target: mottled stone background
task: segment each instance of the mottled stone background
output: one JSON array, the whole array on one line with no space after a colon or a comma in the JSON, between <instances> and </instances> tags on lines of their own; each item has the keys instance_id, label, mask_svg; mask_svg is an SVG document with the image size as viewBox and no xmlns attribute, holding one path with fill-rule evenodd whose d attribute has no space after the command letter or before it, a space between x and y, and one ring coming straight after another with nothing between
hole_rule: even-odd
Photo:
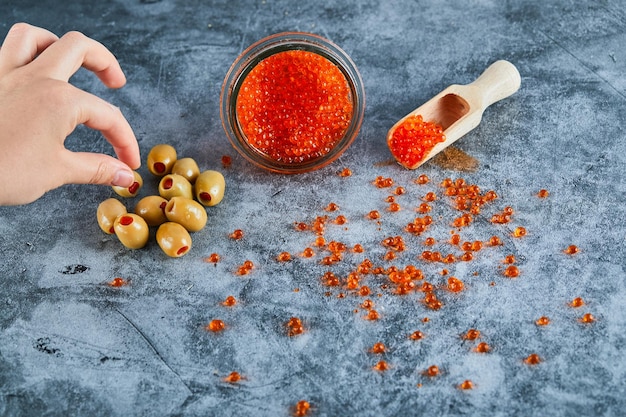
<instances>
[{"instance_id":1,"label":"mottled stone background","mask_svg":"<svg viewBox=\"0 0 626 417\"><path fill-rule=\"evenodd\" d=\"M194 246L186 258L168 259L153 241L143 250L130 251L100 231L94 218L98 203L115 194L105 186L65 186L24 207L0 207L0 416L33 416L290 415L297 400L308 400L317 416L442 415L533 415L537 416L624 415L626 408L625 186L626 10L621 0L308 1L262 0L251 1L147 0L83 1L3 0L0 5L2 39L14 22L26 21L60 34L76 29L101 41L117 55L129 81L120 91L106 90L93 75L81 69L71 82L120 106L137 133L143 157L153 145L163 142L175 145L182 156L194 156L202 168L223 170L228 185L224 202L209 211L209 227L194 235ZM263 36L290 30L314 32L333 40L350 54L363 76L368 108L359 138L340 160L321 170L297 177L263 173L238 156L227 141L219 119L219 93L225 73L241 51ZM471 83L491 62L509 59L520 71L523 85L515 95L488 108L480 125L455 145L480 162L476 172L460 172L431 163L412 173L391 162L384 138L395 121L449 85ZM426 235L437 239L436 249L447 253L451 219L458 215L438 185L445 178L461 177L499 195L461 235L465 241L501 236L505 245L480 251L473 261L444 265L419 261ZM342 278L366 256L381 266L416 264L436 287L445 307L433 312L422 303L423 293L396 296L383 276L364 276L381 320L364 321L363 297L321 284L321 274L330 269ZM316 238L312 232L294 232L294 223L339 214L347 216L346 226L328 224L326 239L365 246L365 254L347 253L342 263L329 268L320 264L324 251L307 260L297 255ZM428 190L436 192L431 230L420 238L402 230L417 214L414 210ZM99 133L79 127L66 143L75 150L112 152ZM408 192L396 198L403 210L389 213L385 199L394 189L379 189L370 184L379 175L391 178ZM408 248L393 261L384 261L382 239L402 234ZM476 343L460 338L470 328L478 328L493 351L483 355L472 351ZM466 283L466 291L456 295L444 290L443 268ZM284 324L292 315L302 318L307 332L299 337L287 338ZM522 274L516 280L502 276L502 258L513 253ZM510 225L491 225L490 216L508 205L516 210ZM213 318L223 319L228 329L217 335L203 329ZM234 274L246 258L254 262L255 268L247 277ZM146 194L156 190L156 181L143 166ZM223 378L234 370L246 377L238 384L224 383ZM529 234L520 240L509 237L513 227L525 226ZM380 225L363 217L374 208L383 213ZM117 276L131 281L127 287L113 288L107 284ZM388 351L382 357L368 352L380 340ZM292 262L280 263L274 259L283 250L294 254ZM383 373L371 369L383 357L392 367ZM523 361L532 352L544 360L533 367ZM202 260L216 251L223 258L216 266ZM442 373L431 379L422 372L436 364ZM220 304L230 294L240 302L230 309ZM469 378L476 385L472 391L459 390L458 385ZM246 233L240 242L227 237L237 227ZM412 182L422 172L432 179L426 186ZM571 257L561 251L574 243L581 252ZM578 295L587 303L579 309L567 305ZM578 322L587 311L597 318L592 324ZM426 334L421 342L407 338L416 329ZM233 156L232 167L221 167L221 155ZM539 328L534 321L545 314L552 322ZM323 211L330 201L340 205L336 214ZM346 179L336 174L346 166L354 173ZM542 187L551 192L547 200L535 197ZM131 209L137 200L124 201Z\"/></svg>"}]
</instances>

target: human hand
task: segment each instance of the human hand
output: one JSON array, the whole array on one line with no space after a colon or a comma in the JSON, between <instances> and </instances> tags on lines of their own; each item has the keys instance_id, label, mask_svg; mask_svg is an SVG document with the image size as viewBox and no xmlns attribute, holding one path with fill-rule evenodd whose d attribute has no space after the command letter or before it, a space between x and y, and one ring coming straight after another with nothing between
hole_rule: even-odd
<instances>
[{"instance_id":1,"label":"human hand","mask_svg":"<svg viewBox=\"0 0 626 417\"><path fill-rule=\"evenodd\" d=\"M0 205L14 205L32 202L48 191L65 184L100 184L128 186L133 182L132 170L140 166L139 148L132 129L118 108L95 96L71 85L68 80L81 66L95 73L108 88L121 88L126 80L117 60L105 46L77 32L70 32L60 38L46 30L19 22L10 29L0 50ZM119 159L103 154L69 151L64 145L64 141L79 124L101 131Z\"/></svg>"}]
</instances>

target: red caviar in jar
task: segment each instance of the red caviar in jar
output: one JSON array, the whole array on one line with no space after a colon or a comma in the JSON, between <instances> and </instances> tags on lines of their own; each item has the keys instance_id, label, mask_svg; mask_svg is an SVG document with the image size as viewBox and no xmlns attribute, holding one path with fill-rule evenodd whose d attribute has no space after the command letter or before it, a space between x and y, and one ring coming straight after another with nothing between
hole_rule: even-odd
<instances>
[{"instance_id":1,"label":"red caviar in jar","mask_svg":"<svg viewBox=\"0 0 626 417\"><path fill-rule=\"evenodd\" d=\"M290 164L305 162L321 157L329 153L342 138L350 125L353 111L353 101L348 81L339 68L329 60L315 53L302 50L289 50L274 54L264 59L253 68L242 83L236 103L238 121L251 146L261 153L279 162Z\"/></svg>"},{"instance_id":2,"label":"red caviar in jar","mask_svg":"<svg viewBox=\"0 0 626 417\"><path fill-rule=\"evenodd\" d=\"M411 169L415 169L430 152L436 144L444 141L445 137L442 126L432 122L425 121L421 115L410 115L401 124L396 127L392 134L387 140L388 146L392 154L399 163L406 168Z\"/></svg>"}]
</instances>

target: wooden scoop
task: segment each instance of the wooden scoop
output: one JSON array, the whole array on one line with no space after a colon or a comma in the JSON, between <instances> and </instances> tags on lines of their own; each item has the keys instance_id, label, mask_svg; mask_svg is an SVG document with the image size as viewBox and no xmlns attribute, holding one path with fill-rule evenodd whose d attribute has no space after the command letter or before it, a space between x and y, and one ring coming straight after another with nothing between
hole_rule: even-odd
<instances>
[{"instance_id":1,"label":"wooden scoop","mask_svg":"<svg viewBox=\"0 0 626 417\"><path fill-rule=\"evenodd\" d=\"M425 121L436 123L444 129L445 141L436 144L433 148L417 165L406 168L414 169L421 165L476 127L481 121L483 112L488 106L513 94L519 89L521 81L520 74L514 65L504 60L498 60L491 65L473 82L466 85L452 85L415 110L410 113L396 123L388 132L387 141L389 145L395 129L402 124L404 120L413 115L421 115Z\"/></svg>"}]
</instances>

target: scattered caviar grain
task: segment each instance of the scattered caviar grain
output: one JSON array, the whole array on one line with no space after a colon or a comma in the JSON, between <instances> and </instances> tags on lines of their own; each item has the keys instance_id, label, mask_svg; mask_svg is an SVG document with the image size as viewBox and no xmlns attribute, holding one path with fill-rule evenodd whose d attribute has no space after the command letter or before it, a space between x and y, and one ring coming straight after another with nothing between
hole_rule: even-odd
<instances>
[{"instance_id":1,"label":"scattered caviar grain","mask_svg":"<svg viewBox=\"0 0 626 417\"><path fill-rule=\"evenodd\" d=\"M581 297L577 297L575 298L568 304L572 307L577 308L582 306L586 304L585 303L584 301Z\"/></svg>"},{"instance_id":2,"label":"scattered caviar grain","mask_svg":"<svg viewBox=\"0 0 626 417\"><path fill-rule=\"evenodd\" d=\"M314 250L312 248L308 247L304 249L301 255L302 257L306 258L310 258L314 256L315 254Z\"/></svg>"},{"instance_id":3,"label":"scattered caviar grain","mask_svg":"<svg viewBox=\"0 0 626 417\"><path fill-rule=\"evenodd\" d=\"M348 168L344 168L339 172L339 176L342 177L348 177L352 175L352 171Z\"/></svg>"},{"instance_id":4,"label":"scattered caviar grain","mask_svg":"<svg viewBox=\"0 0 626 417\"><path fill-rule=\"evenodd\" d=\"M470 390L474 388L474 383L470 380L465 380L459 385L459 389L464 390Z\"/></svg>"},{"instance_id":5,"label":"scattered caviar grain","mask_svg":"<svg viewBox=\"0 0 626 417\"><path fill-rule=\"evenodd\" d=\"M492 236L489 240L489 245L492 246L498 246L502 244L502 243L501 239L497 236Z\"/></svg>"},{"instance_id":6,"label":"scattered caviar grain","mask_svg":"<svg viewBox=\"0 0 626 417\"><path fill-rule=\"evenodd\" d=\"M208 256L209 257L204 258L204 261L208 263L213 263L215 264L219 262L220 260L220 255L216 253L213 253Z\"/></svg>"},{"instance_id":7,"label":"scattered caviar grain","mask_svg":"<svg viewBox=\"0 0 626 417\"><path fill-rule=\"evenodd\" d=\"M295 225L296 230L301 231L305 231L309 228L307 224L303 222L297 222Z\"/></svg>"},{"instance_id":8,"label":"scattered caviar grain","mask_svg":"<svg viewBox=\"0 0 626 417\"><path fill-rule=\"evenodd\" d=\"M482 241L477 241L479 240L472 242L471 246L471 250L475 252L477 252L481 250L483 246L483 245Z\"/></svg>"},{"instance_id":9,"label":"scattered caviar grain","mask_svg":"<svg viewBox=\"0 0 626 417\"><path fill-rule=\"evenodd\" d=\"M379 319L380 318L380 314L375 310L371 308L366 316L366 319L369 320L374 321Z\"/></svg>"},{"instance_id":10,"label":"scattered caviar grain","mask_svg":"<svg viewBox=\"0 0 626 417\"><path fill-rule=\"evenodd\" d=\"M586 324L595 322L596 320L596 318L590 313L585 313L580 319L581 322Z\"/></svg>"},{"instance_id":11,"label":"scattered caviar grain","mask_svg":"<svg viewBox=\"0 0 626 417\"><path fill-rule=\"evenodd\" d=\"M426 336L420 331L418 330L411 333L412 334L408 337L412 340L420 340L424 338Z\"/></svg>"},{"instance_id":12,"label":"scattered caviar grain","mask_svg":"<svg viewBox=\"0 0 626 417\"><path fill-rule=\"evenodd\" d=\"M434 238L433 237L429 237L425 239L424 244L424 245L429 246L431 246L435 244L436 242Z\"/></svg>"},{"instance_id":13,"label":"scattered caviar grain","mask_svg":"<svg viewBox=\"0 0 626 417\"><path fill-rule=\"evenodd\" d=\"M367 296L371 294L371 291L369 287L367 286L362 286L359 290L359 295L363 296Z\"/></svg>"},{"instance_id":14,"label":"scattered caviar grain","mask_svg":"<svg viewBox=\"0 0 626 417\"><path fill-rule=\"evenodd\" d=\"M406 189L404 187L400 186L395 189L394 194L399 195L397 196L406 194Z\"/></svg>"},{"instance_id":15,"label":"scattered caviar grain","mask_svg":"<svg viewBox=\"0 0 626 417\"><path fill-rule=\"evenodd\" d=\"M420 213L425 214L431 211L432 209L432 208L429 204L424 202L419 205L416 211L417 211Z\"/></svg>"},{"instance_id":16,"label":"scattered caviar grain","mask_svg":"<svg viewBox=\"0 0 626 417\"><path fill-rule=\"evenodd\" d=\"M401 210L401 206L397 203L394 202L389 205L389 209L387 209L391 212L397 212Z\"/></svg>"},{"instance_id":17,"label":"scattered caviar grain","mask_svg":"<svg viewBox=\"0 0 626 417\"><path fill-rule=\"evenodd\" d=\"M243 230L239 229L237 229L233 231L229 236L231 239L238 240L242 238L243 238L244 234Z\"/></svg>"},{"instance_id":18,"label":"scattered caviar grain","mask_svg":"<svg viewBox=\"0 0 626 417\"><path fill-rule=\"evenodd\" d=\"M222 320L218 319L214 319L206 326L206 330L208 330L212 332L219 332L224 330L226 326L225 325L225 324Z\"/></svg>"},{"instance_id":19,"label":"scattered caviar grain","mask_svg":"<svg viewBox=\"0 0 626 417\"><path fill-rule=\"evenodd\" d=\"M463 339L472 341L477 339L479 338L481 333L479 330L475 329L469 329L465 335L464 334Z\"/></svg>"},{"instance_id":20,"label":"scattered caviar grain","mask_svg":"<svg viewBox=\"0 0 626 417\"><path fill-rule=\"evenodd\" d=\"M287 331L288 336L293 337L301 334L304 333L304 327L301 320L297 317L291 317L289 321L286 323Z\"/></svg>"},{"instance_id":21,"label":"scattered caviar grain","mask_svg":"<svg viewBox=\"0 0 626 417\"><path fill-rule=\"evenodd\" d=\"M386 361L382 360L375 365L374 365L373 369L377 371L382 372L389 370L390 368L389 364Z\"/></svg>"},{"instance_id":22,"label":"scattered caviar grain","mask_svg":"<svg viewBox=\"0 0 626 417\"><path fill-rule=\"evenodd\" d=\"M418 177L415 181L415 183L419 185L423 185L427 184L430 180L428 176L426 174L422 174L418 176Z\"/></svg>"},{"instance_id":23,"label":"scattered caviar grain","mask_svg":"<svg viewBox=\"0 0 626 417\"><path fill-rule=\"evenodd\" d=\"M547 326L549 323L550 325L550 320L548 317L544 316L542 316L535 321L535 324L538 326Z\"/></svg>"},{"instance_id":24,"label":"scattered caviar grain","mask_svg":"<svg viewBox=\"0 0 626 417\"><path fill-rule=\"evenodd\" d=\"M428 202L432 202L436 200L437 198L436 194L433 192L429 192L424 196L424 200Z\"/></svg>"},{"instance_id":25,"label":"scattered caviar grain","mask_svg":"<svg viewBox=\"0 0 626 417\"><path fill-rule=\"evenodd\" d=\"M370 351L375 354L382 354L386 352L386 347L382 342L378 342L374 344Z\"/></svg>"},{"instance_id":26,"label":"scattered caviar grain","mask_svg":"<svg viewBox=\"0 0 626 417\"><path fill-rule=\"evenodd\" d=\"M354 245L352 251L355 253L363 253L364 251L364 247L362 245L357 243L357 244Z\"/></svg>"},{"instance_id":27,"label":"scattered caviar grain","mask_svg":"<svg viewBox=\"0 0 626 417\"><path fill-rule=\"evenodd\" d=\"M512 264L516 262L516 259L514 255L507 255L502 262L506 264Z\"/></svg>"},{"instance_id":28,"label":"scattered caviar grain","mask_svg":"<svg viewBox=\"0 0 626 417\"><path fill-rule=\"evenodd\" d=\"M372 300L371 299L367 299L361 304L361 308L369 310L369 309L373 308L374 304Z\"/></svg>"},{"instance_id":29,"label":"scattered caviar grain","mask_svg":"<svg viewBox=\"0 0 626 417\"><path fill-rule=\"evenodd\" d=\"M394 183L393 179L389 178L385 178L381 176L379 176L374 180L373 184L378 188L387 188L392 187Z\"/></svg>"},{"instance_id":30,"label":"scattered caviar grain","mask_svg":"<svg viewBox=\"0 0 626 417\"><path fill-rule=\"evenodd\" d=\"M223 155L221 158L221 162L223 167L230 167L232 163L232 159L231 157L227 155Z\"/></svg>"},{"instance_id":31,"label":"scattered caviar grain","mask_svg":"<svg viewBox=\"0 0 626 417\"><path fill-rule=\"evenodd\" d=\"M536 365L543 361L542 360L538 354L534 353L533 353L524 359L524 362L529 365Z\"/></svg>"},{"instance_id":32,"label":"scattered caviar grain","mask_svg":"<svg viewBox=\"0 0 626 417\"><path fill-rule=\"evenodd\" d=\"M452 232L451 237L449 241L449 243L456 246L457 245L459 245L461 239L460 235L456 234L457 233Z\"/></svg>"},{"instance_id":33,"label":"scattered caviar grain","mask_svg":"<svg viewBox=\"0 0 626 417\"><path fill-rule=\"evenodd\" d=\"M525 236L527 233L526 229L524 227L520 226L514 229L513 234L514 237L519 238Z\"/></svg>"},{"instance_id":34,"label":"scattered caviar grain","mask_svg":"<svg viewBox=\"0 0 626 417\"><path fill-rule=\"evenodd\" d=\"M375 210L373 210L369 212L367 216L369 219L374 220L380 219L380 215L379 211Z\"/></svg>"},{"instance_id":35,"label":"scattered caviar grain","mask_svg":"<svg viewBox=\"0 0 626 417\"><path fill-rule=\"evenodd\" d=\"M439 375L440 373L438 366L434 365L429 366L424 373L426 375L429 377L435 377Z\"/></svg>"},{"instance_id":36,"label":"scattered caviar grain","mask_svg":"<svg viewBox=\"0 0 626 417\"><path fill-rule=\"evenodd\" d=\"M332 202L326 206L325 210L331 212L339 210L339 206L336 203Z\"/></svg>"},{"instance_id":37,"label":"scattered caviar grain","mask_svg":"<svg viewBox=\"0 0 626 417\"><path fill-rule=\"evenodd\" d=\"M404 120L394 131L388 141L388 145L392 154L401 165L407 168L412 169L416 168L427 156L436 144L445 141L444 129L439 125L429 121L425 121L421 115L411 115Z\"/></svg>"},{"instance_id":38,"label":"scattered caviar grain","mask_svg":"<svg viewBox=\"0 0 626 417\"><path fill-rule=\"evenodd\" d=\"M311 408L311 406L309 402L305 400L299 400L294 407L293 412L294 417L303 417L307 416Z\"/></svg>"},{"instance_id":39,"label":"scattered caviar grain","mask_svg":"<svg viewBox=\"0 0 626 417\"><path fill-rule=\"evenodd\" d=\"M575 245L569 245L563 252L569 255L573 255L579 252L579 248Z\"/></svg>"},{"instance_id":40,"label":"scattered caviar grain","mask_svg":"<svg viewBox=\"0 0 626 417\"><path fill-rule=\"evenodd\" d=\"M488 343L484 342L480 342L474 349L475 352L480 353L487 353L491 351L491 348Z\"/></svg>"},{"instance_id":41,"label":"scattered caviar grain","mask_svg":"<svg viewBox=\"0 0 626 417\"><path fill-rule=\"evenodd\" d=\"M222 305L229 307L234 306L237 302L234 296L230 295L222 302Z\"/></svg>"},{"instance_id":42,"label":"scattered caviar grain","mask_svg":"<svg viewBox=\"0 0 626 417\"><path fill-rule=\"evenodd\" d=\"M473 256L472 252L471 252L467 251L469 252L465 252L460 256L460 260L467 262L473 260L474 254Z\"/></svg>"},{"instance_id":43,"label":"scattered caviar grain","mask_svg":"<svg viewBox=\"0 0 626 417\"><path fill-rule=\"evenodd\" d=\"M422 317L422 322L425 323L429 322L430 321L429 317L424 317L423 319Z\"/></svg>"},{"instance_id":44,"label":"scattered caviar grain","mask_svg":"<svg viewBox=\"0 0 626 417\"><path fill-rule=\"evenodd\" d=\"M348 222L347 218L343 215L338 215L334 221L335 224L339 225L343 225L347 223Z\"/></svg>"},{"instance_id":45,"label":"scattered caviar grain","mask_svg":"<svg viewBox=\"0 0 626 417\"><path fill-rule=\"evenodd\" d=\"M234 384L240 382L242 379L242 377L238 372L234 371L224 378L223 377L223 381L229 383Z\"/></svg>"},{"instance_id":46,"label":"scattered caviar grain","mask_svg":"<svg viewBox=\"0 0 626 417\"><path fill-rule=\"evenodd\" d=\"M462 281L455 277L452 276L448 278L448 282L447 287L449 291L454 292L460 292L464 290L464 284Z\"/></svg>"},{"instance_id":47,"label":"scattered caviar grain","mask_svg":"<svg viewBox=\"0 0 626 417\"><path fill-rule=\"evenodd\" d=\"M127 285L127 281L124 279L120 277L116 277L108 284L112 287L121 287Z\"/></svg>"},{"instance_id":48,"label":"scattered caviar grain","mask_svg":"<svg viewBox=\"0 0 626 417\"><path fill-rule=\"evenodd\" d=\"M318 236L315 240L314 245L318 247L322 247L326 245L326 241L324 237L320 236Z\"/></svg>"},{"instance_id":49,"label":"scattered caviar grain","mask_svg":"<svg viewBox=\"0 0 626 417\"><path fill-rule=\"evenodd\" d=\"M547 198L549 195L549 191L545 189L541 189L537 194L538 197L541 198Z\"/></svg>"},{"instance_id":50,"label":"scattered caviar grain","mask_svg":"<svg viewBox=\"0 0 626 417\"><path fill-rule=\"evenodd\" d=\"M286 262L291 260L291 254L288 252L282 252L277 256L277 260L280 262Z\"/></svg>"},{"instance_id":51,"label":"scattered caviar grain","mask_svg":"<svg viewBox=\"0 0 626 417\"><path fill-rule=\"evenodd\" d=\"M250 260L246 260L243 264L238 267L237 272L238 275L245 275L249 274L254 267L254 265Z\"/></svg>"},{"instance_id":52,"label":"scattered caviar grain","mask_svg":"<svg viewBox=\"0 0 626 417\"><path fill-rule=\"evenodd\" d=\"M504 271L503 275L509 278L515 278L519 276L520 274L519 268L517 266L513 265L509 265Z\"/></svg>"}]
</instances>

